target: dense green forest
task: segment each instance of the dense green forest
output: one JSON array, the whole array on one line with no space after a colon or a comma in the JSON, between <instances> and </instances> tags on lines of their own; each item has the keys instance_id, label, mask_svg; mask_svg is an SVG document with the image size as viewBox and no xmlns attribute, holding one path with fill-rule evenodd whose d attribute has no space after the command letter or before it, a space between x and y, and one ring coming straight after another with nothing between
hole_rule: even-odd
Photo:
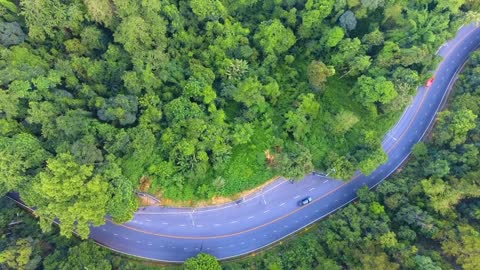
<instances>
[{"instance_id":1,"label":"dense green forest","mask_svg":"<svg viewBox=\"0 0 480 270\"><path fill-rule=\"evenodd\" d=\"M428 142L416 144L413 156L402 172L386 180L373 192L363 189L358 192L359 200L311 227L307 231L272 248L249 257L223 263L223 270L248 269L326 269L330 270L341 269L410 269L427 270L458 269L475 270L480 269L480 173L480 92L480 50L472 58L455 86L454 95L447 110L440 113L439 119ZM113 254L89 241L82 242L74 238L68 239L54 231L49 233L42 233L34 218L21 209L14 207L14 203L4 198L0 202L0 269L39 269L124 269L128 270L151 269L185 269L190 270L209 269L220 269L214 259L202 255L189 261L183 266L158 266Z\"/></svg>"},{"instance_id":2,"label":"dense green forest","mask_svg":"<svg viewBox=\"0 0 480 270\"><path fill-rule=\"evenodd\" d=\"M436 66L435 51L465 21L478 16L480 2L476 0L424 0L420 1L394 0L240 0L142 0L0 0L0 192L18 191L27 204L36 206L42 228L47 231L54 216L62 222L61 233L69 236L74 228L83 239L89 234L88 224L101 225L107 213L117 222L129 221L138 204L133 191L140 189L161 195L166 198L186 200L210 198L216 195L229 195L257 186L275 175L298 179L315 168L326 171L335 166L334 177L348 180L358 168L367 175L387 158L380 145L383 135L397 119L418 85L422 84Z\"/></svg>"},{"instance_id":3,"label":"dense green forest","mask_svg":"<svg viewBox=\"0 0 480 270\"><path fill-rule=\"evenodd\" d=\"M360 199L313 226L303 233L255 255L223 263L223 269L229 270L258 269L296 269L300 270L323 269L333 270L339 269L402 269L433 270L458 269L475 270L480 269L480 153L478 147L480 140L480 51L476 51L454 88L454 95L447 110L440 113L439 119L428 142L417 144L407 166L399 173L382 182L374 192L362 188L358 193ZM67 239L56 232L42 233L35 220L21 209L13 207L14 203L4 198L0 200L0 267L5 266L15 269L109 269L184 269L189 270L220 269L214 259L203 255L192 259L183 266L162 267L113 254L89 241L81 242L75 238Z\"/></svg>"}]
</instances>

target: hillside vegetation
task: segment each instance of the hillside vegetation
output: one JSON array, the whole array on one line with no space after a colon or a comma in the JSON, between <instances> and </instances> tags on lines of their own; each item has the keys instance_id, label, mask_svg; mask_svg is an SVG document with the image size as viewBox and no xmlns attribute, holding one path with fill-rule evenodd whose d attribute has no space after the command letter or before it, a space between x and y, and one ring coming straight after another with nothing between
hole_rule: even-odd
<instances>
[{"instance_id":1,"label":"hillside vegetation","mask_svg":"<svg viewBox=\"0 0 480 270\"><path fill-rule=\"evenodd\" d=\"M263 183L276 174L297 180L314 169L330 172L333 177L349 180L357 168L368 175L387 158L379 143L409 101L417 86L423 84L436 65L435 52L463 23L478 16L479 1L329 0L191 0L187 1L165 0L0 0L0 192L18 191L27 204L36 206L42 228L47 230L55 217L61 221L61 233L69 236L74 228L83 239L89 234L88 224L101 225L107 213L117 222L128 221L138 206L133 192L140 188L171 199L190 200L210 198L216 195L228 196Z\"/></svg>"}]
</instances>

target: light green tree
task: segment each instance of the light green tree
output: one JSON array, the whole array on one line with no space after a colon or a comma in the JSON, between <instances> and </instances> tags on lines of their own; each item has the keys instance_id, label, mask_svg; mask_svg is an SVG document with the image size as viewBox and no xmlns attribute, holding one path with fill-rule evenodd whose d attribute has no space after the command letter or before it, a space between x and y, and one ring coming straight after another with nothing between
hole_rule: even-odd
<instances>
[{"instance_id":1,"label":"light green tree","mask_svg":"<svg viewBox=\"0 0 480 270\"><path fill-rule=\"evenodd\" d=\"M211 255L205 253L201 253L194 257L190 258L185 261L184 265L184 269L187 270L221 270L222 268L221 266L215 257Z\"/></svg>"},{"instance_id":2,"label":"light green tree","mask_svg":"<svg viewBox=\"0 0 480 270\"><path fill-rule=\"evenodd\" d=\"M274 19L274 20L262 22L260 25L258 30L254 36L254 38L266 54L272 54L276 55L281 54L287 51L296 43L296 38L293 32L290 28L286 28L278 19Z\"/></svg>"},{"instance_id":3,"label":"light green tree","mask_svg":"<svg viewBox=\"0 0 480 270\"><path fill-rule=\"evenodd\" d=\"M106 215L107 203L110 196L108 190L108 183L100 174L95 174L93 166L89 165L79 165L69 153L62 153L48 160L46 169L38 174L30 189L25 194L25 200L27 204L36 206L35 214L39 216L41 228L45 231L50 230L50 226L54 219L58 219L60 223L60 233L65 236L70 237L74 231L83 239L87 238L89 234L91 224L98 226L104 224L104 216Z\"/></svg>"}]
</instances>

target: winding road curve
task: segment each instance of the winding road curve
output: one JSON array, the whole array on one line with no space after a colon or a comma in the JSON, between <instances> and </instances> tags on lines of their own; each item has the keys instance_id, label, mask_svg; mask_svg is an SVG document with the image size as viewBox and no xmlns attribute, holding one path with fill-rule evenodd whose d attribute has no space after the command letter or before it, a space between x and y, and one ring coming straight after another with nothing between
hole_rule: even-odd
<instances>
[{"instance_id":1,"label":"winding road curve","mask_svg":"<svg viewBox=\"0 0 480 270\"><path fill-rule=\"evenodd\" d=\"M364 185L373 188L394 172L408 157L413 146L420 141L432 125L438 111L445 101L458 74L470 55L480 44L480 28L469 25L460 29L455 39L445 44L437 53L444 57L435 74L435 80L429 89L421 86L411 105L407 108L399 121L385 136L383 146L388 155L388 162L378 167L369 177L362 174L356 175L353 180L347 183L329 178L312 175L307 175L304 180L292 184L284 179L277 180L259 192L238 202L213 207L197 209L187 208L168 208L155 206L143 208L136 213L133 220L124 224L115 224L109 221L103 226L91 228L90 238L102 245L118 252L151 260L169 262L181 262L201 252L209 253L220 259L226 259L254 252L280 240L302 229L335 211L356 199L356 191ZM298 207L297 202L308 195L314 199L311 203L303 207Z\"/></svg>"}]
</instances>

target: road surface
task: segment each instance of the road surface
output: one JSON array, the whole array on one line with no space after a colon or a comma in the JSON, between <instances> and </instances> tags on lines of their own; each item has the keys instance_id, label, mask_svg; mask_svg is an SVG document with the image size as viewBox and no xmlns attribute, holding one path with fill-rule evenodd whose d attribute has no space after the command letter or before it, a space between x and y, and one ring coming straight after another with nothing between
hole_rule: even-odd
<instances>
[{"instance_id":1,"label":"road surface","mask_svg":"<svg viewBox=\"0 0 480 270\"><path fill-rule=\"evenodd\" d=\"M385 136L383 146L388 155L388 161L379 167L369 176L359 174L351 181L347 183L321 176L307 175L303 181L292 183L283 179L277 180L260 191L240 201L218 206L198 209L186 208L168 208L155 206L143 208L136 213L133 220L124 224L115 224L109 221L103 226L91 228L90 238L102 245L122 253L152 260L170 262L181 262L201 252L209 253L220 259L226 259L250 253L276 242L300 230L335 211L356 199L356 191L364 185L373 188L395 171L408 157L413 146L420 141L432 125L437 113L445 101L458 74L472 51L480 45L480 29L470 25L459 30L456 38L443 46L438 52L444 59L437 69L434 82L429 89L421 86L411 105L407 108L399 121ZM299 207L296 202L310 195L314 200L304 207Z\"/></svg>"}]
</instances>

